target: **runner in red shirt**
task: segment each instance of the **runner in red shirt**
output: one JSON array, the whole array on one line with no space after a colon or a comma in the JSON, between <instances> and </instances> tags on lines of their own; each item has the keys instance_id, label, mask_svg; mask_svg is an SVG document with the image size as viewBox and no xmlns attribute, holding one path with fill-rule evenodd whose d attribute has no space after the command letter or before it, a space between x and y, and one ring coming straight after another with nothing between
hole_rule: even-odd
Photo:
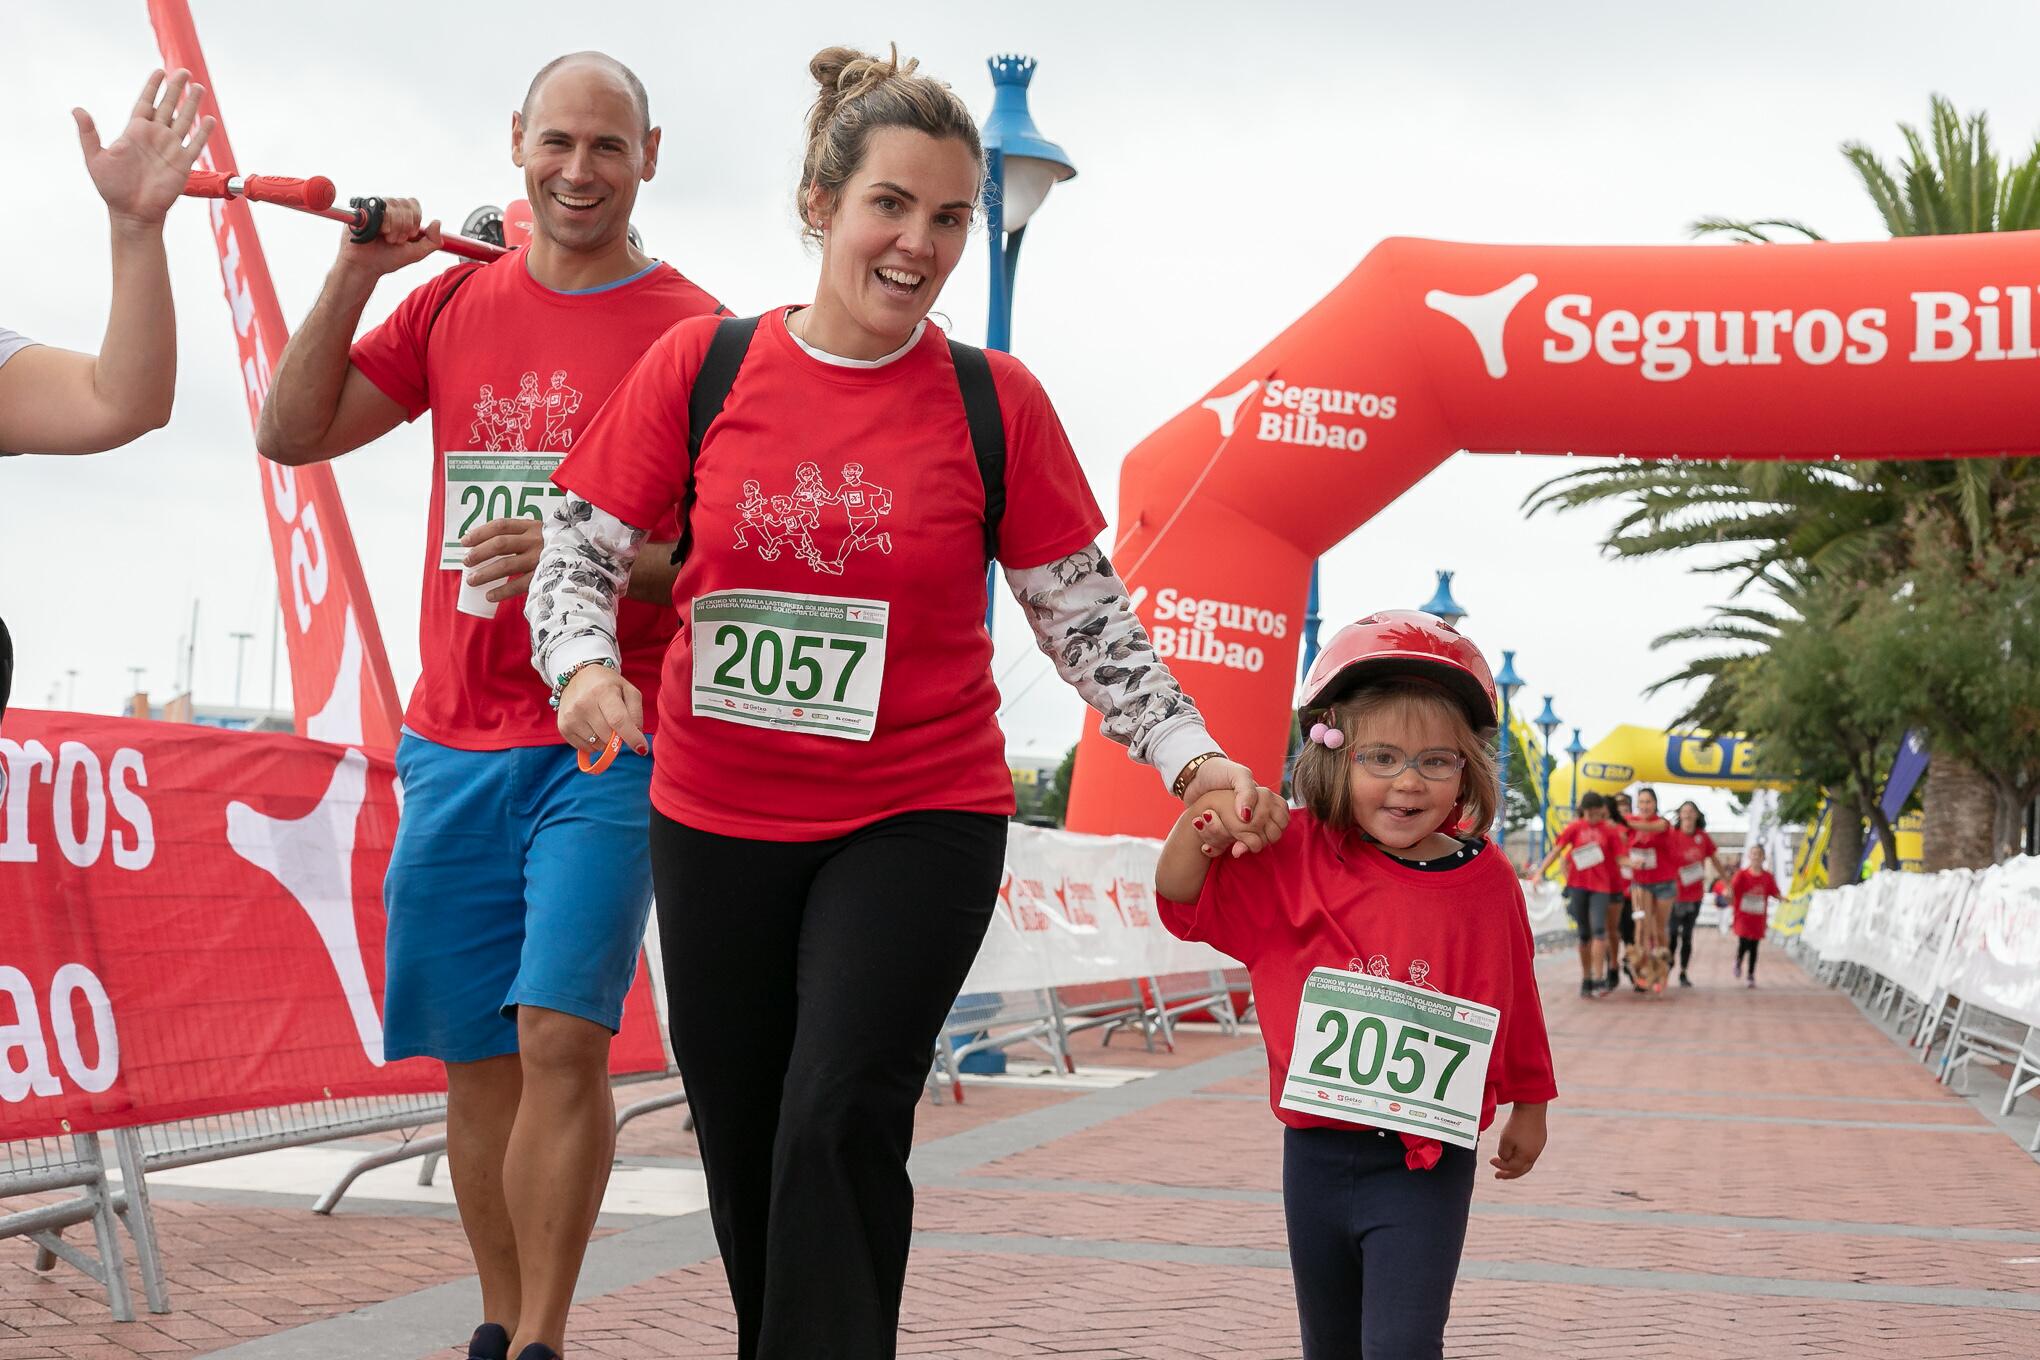
<instances>
[{"instance_id":1,"label":"runner in red shirt","mask_svg":"<svg viewBox=\"0 0 2040 1360\"><path fill-rule=\"evenodd\" d=\"M1738 940L1735 976L1741 979L1747 959L1747 986L1756 987L1756 966L1759 947L1766 934L1770 904L1783 896L1774 877L1766 870L1764 847L1753 843L1748 850L1748 864L1737 871L1730 881L1730 893L1734 932Z\"/></svg>"},{"instance_id":2,"label":"runner in red shirt","mask_svg":"<svg viewBox=\"0 0 2040 1360\"><path fill-rule=\"evenodd\" d=\"M1094 540L1104 524L1047 395L1018 361L951 343L926 317L966 245L985 171L970 112L946 86L893 62L830 48L810 64L818 85L798 203L822 256L813 302L742 321L684 323L651 348L556 473L569 495L553 517L528 606L535 665L556 684L559 736L588 751L636 737L647 712L642 687L614 670L615 595L653 527L684 506L687 554L673 593L684 616L659 689L651 843L675 1050L693 1111L743 1355L764 1360L892 1357L913 1221L907 1163L916 1106L937 1032L980 945L996 902L1012 800L984 623L988 548L1064 678L1105 714L1102 726L1186 799L1220 790L1260 826L1251 774L1222 756L1134 617L1124 587ZM1003 471L986 458L988 443L1003 446Z\"/></svg>"},{"instance_id":3,"label":"runner in red shirt","mask_svg":"<svg viewBox=\"0 0 2040 1360\"><path fill-rule=\"evenodd\" d=\"M1681 986L1692 986L1688 973L1697 922L1704 893L1707 869L1711 866L1716 880L1726 877L1714 841L1707 832L1705 818L1695 803L1688 800L1677 809L1674 826L1669 834L1670 855L1677 867L1676 875L1677 889L1671 921L1671 947L1676 955Z\"/></svg>"},{"instance_id":4,"label":"runner in red shirt","mask_svg":"<svg viewBox=\"0 0 2040 1360\"><path fill-rule=\"evenodd\" d=\"M1546 1104L1557 1096L1522 889L1502 851L1478 833L1491 824L1496 793L1494 682L1476 646L1438 619L1412 611L1385 611L1340 630L1313 664L1296 717L1307 735L1292 781L1300 804L1280 842L1252 856L1219 853L1234 837L1224 798L1191 807L1166 841L1156 872L1160 916L1177 936L1206 941L1248 965L1269 1063L1271 1102L1284 1128L1284 1202L1305 1356L1439 1356L1478 1166L1472 1142L1503 1103L1513 1105L1491 1163L1502 1180L1531 1170L1546 1144ZM1477 1088L1451 1081L1462 1062L1482 1072Z\"/></svg>"},{"instance_id":5,"label":"runner in red shirt","mask_svg":"<svg viewBox=\"0 0 2040 1360\"><path fill-rule=\"evenodd\" d=\"M562 499L547 476L650 344L679 321L717 311L715 300L627 238L638 186L655 175L660 141L639 79L611 57L581 52L542 69L513 120L513 148L533 210L533 243L487 265L460 264L411 292L381 325L348 346L378 278L431 253L439 225L420 227L414 201L391 202L379 243L345 245L312 312L287 346L261 419L259 446L268 457L294 465L336 457L430 411L433 457L423 557L419 675L396 759L407 797L384 893L389 916L385 1046L388 1056L429 1055L448 1065L450 1154L457 1200L474 1251L486 1320L469 1343L472 1357L548 1360L563 1346L567 1309L610 1166L614 1127L606 1064L650 911L650 869L642 835L650 770L642 739L601 781L581 778L546 709L547 686L529 670L529 632L514 605L539 557L544 509ZM646 553L613 626L619 665L650 693L675 626L666 552ZM650 523L657 537L675 538L671 516Z\"/></svg>"},{"instance_id":6,"label":"runner in red shirt","mask_svg":"<svg viewBox=\"0 0 2040 1360\"><path fill-rule=\"evenodd\" d=\"M1669 918L1676 893L1678 868L1669 839L1673 826L1660 815L1656 790L1646 787L1635 792L1637 814L1629 820L1632 833L1629 857L1635 872L1634 900L1644 914L1639 943L1647 956L1664 950L1664 961L1669 963Z\"/></svg>"},{"instance_id":7,"label":"runner in red shirt","mask_svg":"<svg viewBox=\"0 0 2040 1360\"><path fill-rule=\"evenodd\" d=\"M1543 878L1563 855L1567 861L1567 902L1578 932L1582 971L1581 996L1592 1000L1613 985L1604 981L1608 963L1608 918L1621 900L1617 863L1622 849L1617 831L1608 820L1608 803L1603 795L1591 791L1581 797L1577 817L1560 832L1549 855L1534 877Z\"/></svg>"},{"instance_id":8,"label":"runner in red shirt","mask_svg":"<svg viewBox=\"0 0 2040 1360\"><path fill-rule=\"evenodd\" d=\"M1628 820L1632 812L1632 799L1626 791L1610 797L1609 821L1618 850L1616 872L1619 880L1618 899L1612 909L1616 922L1610 934L1610 955L1606 990L1613 991L1619 984L1620 975L1628 970L1625 951L1637 941L1637 919L1641 909L1637 901L1630 851L1634 833ZM1632 975L1631 980L1636 991L1646 990Z\"/></svg>"}]
</instances>

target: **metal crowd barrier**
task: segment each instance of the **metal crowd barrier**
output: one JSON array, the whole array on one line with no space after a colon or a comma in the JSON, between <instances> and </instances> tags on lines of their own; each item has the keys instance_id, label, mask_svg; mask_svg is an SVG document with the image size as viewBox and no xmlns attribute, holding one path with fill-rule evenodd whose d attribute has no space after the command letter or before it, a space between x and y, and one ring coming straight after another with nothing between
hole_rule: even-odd
<instances>
[{"instance_id":1,"label":"metal crowd barrier","mask_svg":"<svg viewBox=\"0 0 2040 1360\"><path fill-rule=\"evenodd\" d=\"M0 1199L74 1188L85 1192L77 1198L0 1216L0 1239L26 1235L37 1246L36 1269L48 1270L61 1258L105 1287L114 1319L129 1322L134 1316L116 1222L125 1224L132 1239L151 1313L169 1312L168 1286L146 1188L148 1173L389 1131L404 1135L398 1144L362 1154L313 1205L313 1212L328 1216L362 1173L415 1158L426 1158L418 1183L430 1185L448 1141L443 1133L425 1136L423 1131L446 1120L446 1099L443 1093L312 1102L196 1118L115 1131L105 1136L116 1147L121 1189L111 1189L98 1135L0 1142ZM617 1111L617 1129L652 1111L686 1104L685 1093L674 1090L633 1103ZM94 1258L59 1236L65 1227L92 1221L99 1254ZM613 1087L672 1079L678 1072L670 1066L663 1071L614 1077Z\"/></svg>"},{"instance_id":2,"label":"metal crowd barrier","mask_svg":"<svg viewBox=\"0 0 2040 1360\"><path fill-rule=\"evenodd\" d=\"M1069 1048L1069 1036L1094 1028L1105 1028L1105 1045L1120 1029L1139 1030L1150 1053L1158 1038L1173 1051L1175 1023L1185 1014L1209 1011L1225 1034L1237 1034L1241 1021L1232 1003L1232 992L1247 990L1244 969L1138 978L1087 989L1078 998L1065 998L1065 989L1047 988L960 998L938 1034L928 1079L929 1100L939 1103L944 1084L955 1102L963 1103L961 1061L975 1053L1032 1045L1059 1069L1073 1074L1077 1068Z\"/></svg>"}]
</instances>

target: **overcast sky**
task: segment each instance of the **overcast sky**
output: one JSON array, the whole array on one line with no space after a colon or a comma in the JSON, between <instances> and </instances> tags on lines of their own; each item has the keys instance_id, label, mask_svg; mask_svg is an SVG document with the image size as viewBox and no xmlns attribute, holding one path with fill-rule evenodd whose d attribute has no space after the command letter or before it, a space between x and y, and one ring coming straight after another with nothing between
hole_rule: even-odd
<instances>
[{"instance_id":1,"label":"overcast sky","mask_svg":"<svg viewBox=\"0 0 2040 1360\"><path fill-rule=\"evenodd\" d=\"M1966 3L1958 21L1904 3L1522 4L957 4L543 5L507 0L469 9L363 0L339 6L193 0L197 25L243 170L332 177L342 193L414 194L447 219L522 193L508 154L508 116L536 67L565 49L601 47L639 71L666 136L661 171L636 210L648 247L743 313L810 295L814 270L790 213L811 53L824 44L898 45L984 112L991 102L985 56L1015 50L1039 58L1032 111L1080 168L1036 217L1020 272L1013 344L1056 401L1109 516L1125 452L1315 303L1384 235L1540 243L1671 243L1700 215L1796 216L1843 240L1882 236L1879 221L1835 148L1856 137L1897 158L1897 120L1923 121L1930 91L1992 114L2000 147L2022 155L2040 127L2040 96L2018 54L2040 50L2040 10L2028 3ZM266 703L276 591L235 350L204 212L186 203L168 226L181 344L177 411L169 428L113 455L0 462L0 606L17 638L16 704L114 712L137 665L160 697L182 673L179 646L199 601L195 688L201 702L231 700L237 631L250 631L243 699ZM1662 724L1679 698L1640 692L1679 661L1648 646L1654 634L1702 619L1723 588L1684 560L1611 564L1595 548L1611 516L1522 517L1521 499L1563 461L1459 455L1324 558L1326 623L1429 598L1435 568L1453 569L1468 631L1494 655L1513 647L1533 705L1547 692L1590 744L1617 723ZM104 214L81 167L69 107L85 105L112 135L158 54L141 0L8 0L0 6L0 107L7 111L16 187L0 220L0 323L70 348L96 348L108 296ZM424 421L340 461L338 476L402 694L417 676L418 573L431 463ZM1078 731L1079 705L1045 669L1010 606L997 632L1010 747L1060 753ZM257 210L263 243L288 320L302 318L334 253L337 228L280 210ZM963 339L984 336L985 247L981 233L937 306ZM420 266L382 285L369 322L429 274Z\"/></svg>"}]
</instances>

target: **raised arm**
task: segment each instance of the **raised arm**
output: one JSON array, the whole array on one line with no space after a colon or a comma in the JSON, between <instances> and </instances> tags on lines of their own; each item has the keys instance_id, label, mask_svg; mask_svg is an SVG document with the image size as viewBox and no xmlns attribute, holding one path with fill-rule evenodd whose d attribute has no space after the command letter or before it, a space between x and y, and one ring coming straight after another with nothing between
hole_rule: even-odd
<instances>
[{"instance_id":1,"label":"raised arm","mask_svg":"<svg viewBox=\"0 0 2040 1360\"><path fill-rule=\"evenodd\" d=\"M406 411L349 362L349 351L363 311L381 276L428 256L440 241L440 227L436 221L420 228L417 201L393 198L387 205L380 239L360 246L343 237L339 254L309 315L290 337L274 375L257 428L257 450L273 461L297 466L333 458L381 437L404 419Z\"/></svg>"},{"instance_id":2,"label":"raised arm","mask_svg":"<svg viewBox=\"0 0 2040 1360\"><path fill-rule=\"evenodd\" d=\"M22 351L0 369L0 449L8 452L74 454L114 448L167 423L172 409L176 371L175 320L162 226L212 128L214 120L197 116L203 92L181 68L167 76L160 69L149 77L119 138L103 147L93 119L83 108L73 110L87 171L107 207L111 233L112 301L100 352L95 355L38 345Z\"/></svg>"}]
</instances>

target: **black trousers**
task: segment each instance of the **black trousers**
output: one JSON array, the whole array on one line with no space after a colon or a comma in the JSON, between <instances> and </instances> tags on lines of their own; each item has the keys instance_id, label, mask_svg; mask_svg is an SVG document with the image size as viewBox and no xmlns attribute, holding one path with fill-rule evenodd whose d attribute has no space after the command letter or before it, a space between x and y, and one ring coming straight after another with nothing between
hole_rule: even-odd
<instances>
[{"instance_id":1,"label":"black trousers","mask_svg":"<svg viewBox=\"0 0 2040 1360\"><path fill-rule=\"evenodd\" d=\"M1739 937L1736 962L1739 971L1747 959L1747 975L1753 979L1761 940Z\"/></svg>"},{"instance_id":2,"label":"black trousers","mask_svg":"<svg viewBox=\"0 0 2040 1360\"><path fill-rule=\"evenodd\" d=\"M1447 1144L1437 1165L1426 1172L1408 1169L1401 1137L1368 1129L1284 1129L1284 1202L1289 1250L1300 1319L1304 1360L1439 1360L1465 1236L1478 1159L1475 1152Z\"/></svg>"},{"instance_id":3,"label":"black trousers","mask_svg":"<svg viewBox=\"0 0 2040 1360\"><path fill-rule=\"evenodd\" d=\"M1695 933L1700 907L1698 903L1675 903L1669 925L1671 951L1677 958L1679 971L1684 972L1688 967L1693 949Z\"/></svg>"},{"instance_id":4,"label":"black trousers","mask_svg":"<svg viewBox=\"0 0 2040 1360\"><path fill-rule=\"evenodd\" d=\"M981 944L996 902L1006 836L1005 819L987 814L936 812L904 814L828 841L774 842L723 837L688 828L653 811L651 851L674 1045L703 1158L713 1223L737 1313L742 1360L888 1360L893 1357L912 1225L913 1191L906 1169L916 1107L941 1025Z\"/></svg>"}]
</instances>

